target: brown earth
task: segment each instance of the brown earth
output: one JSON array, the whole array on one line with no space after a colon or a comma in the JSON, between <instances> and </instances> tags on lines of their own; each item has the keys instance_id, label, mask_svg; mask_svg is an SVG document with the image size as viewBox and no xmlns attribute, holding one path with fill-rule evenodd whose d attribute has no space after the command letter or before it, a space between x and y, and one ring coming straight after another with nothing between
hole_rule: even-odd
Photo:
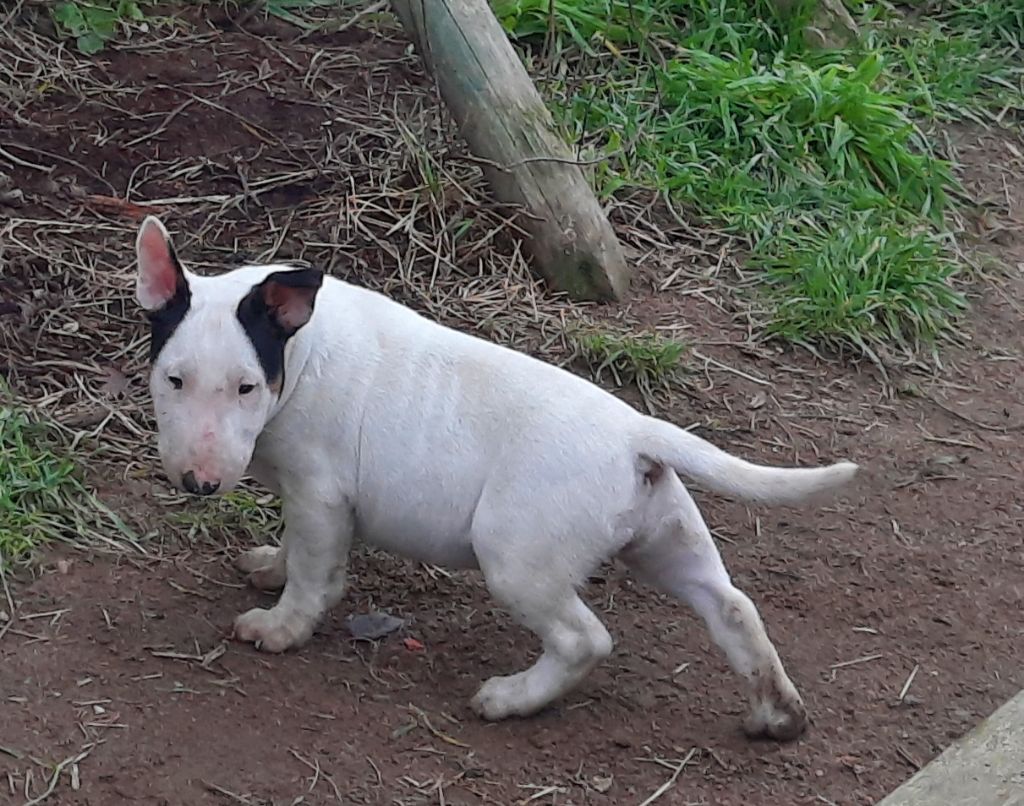
<instances>
[{"instance_id":1,"label":"brown earth","mask_svg":"<svg viewBox=\"0 0 1024 806\"><path fill-rule=\"evenodd\" d=\"M870 363L834 361L750 340L727 239L684 223L656 226L641 195L617 200L612 213L641 270L633 300L614 309L580 308L548 296L527 278L512 234L488 235L500 220L438 111L436 100L402 43L355 29L293 41L295 33L268 25L255 37L224 23L105 53L91 66L30 37L20 44L49 54L48 89L0 111L0 165L22 197L8 197L0 230L0 359L18 397L85 437L91 482L138 531L144 553L62 549L10 584L14 618L0 625L0 803L38 802L53 778L51 804L559 803L664 804L871 804L1024 685L1022 430L1024 426L1024 140L1006 133L959 129L952 136L976 210L966 225L974 249L995 259L976 291L961 345L944 347L941 369L889 366L887 383ZM228 562L244 540L218 519L220 511L171 496L152 459L141 323L131 304L130 252L137 210L122 201L158 200L188 259L202 268L258 256L305 257L468 329L563 362L573 359L564 331L575 322L660 329L692 344L689 378L653 401L660 415L700 428L719 444L752 459L781 463L851 458L867 468L859 487L817 511L755 510L702 495L701 503L737 583L754 598L815 720L806 738L783 746L743 738L739 686L689 611L604 568L585 593L617 639L617 651L572 697L536 718L491 725L476 720L466 703L482 679L524 666L535 641L492 607L476 574L452 575L386 555L358 552L348 600L302 651L270 657L228 640L233 616L270 598L244 587ZM353 641L344 617L378 608L407 619L406 627L378 642ZM441 192L429 192L424 162L440 169ZM173 516L199 513L188 536ZM457 221L469 222L465 239L452 235Z\"/></svg>"}]
</instances>

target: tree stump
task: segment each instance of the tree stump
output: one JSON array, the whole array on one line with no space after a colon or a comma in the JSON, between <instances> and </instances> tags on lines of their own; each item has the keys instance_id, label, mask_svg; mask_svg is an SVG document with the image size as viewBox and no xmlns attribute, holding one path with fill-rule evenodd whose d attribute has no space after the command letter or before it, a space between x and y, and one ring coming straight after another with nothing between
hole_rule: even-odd
<instances>
[{"instance_id":1,"label":"tree stump","mask_svg":"<svg viewBox=\"0 0 1024 806\"><path fill-rule=\"evenodd\" d=\"M392 7L438 85L441 94L470 150L478 157L497 200L526 210L521 222L529 237L527 245L536 270L551 286L577 299L605 300L621 298L628 288L629 277L621 245L568 145L556 131L550 113L486 0L392 0Z\"/></svg>"}]
</instances>

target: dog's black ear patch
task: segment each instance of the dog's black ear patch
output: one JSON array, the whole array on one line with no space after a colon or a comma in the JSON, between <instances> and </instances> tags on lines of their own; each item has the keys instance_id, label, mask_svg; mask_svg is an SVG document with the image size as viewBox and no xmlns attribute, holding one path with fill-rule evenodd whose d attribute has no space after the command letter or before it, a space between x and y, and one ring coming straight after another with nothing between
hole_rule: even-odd
<instances>
[{"instance_id":1,"label":"dog's black ear patch","mask_svg":"<svg viewBox=\"0 0 1024 806\"><path fill-rule=\"evenodd\" d=\"M150 361L154 362L168 340L188 312L191 301L191 291L171 241L167 241L168 257L175 271L174 292L162 307L146 312L151 331L150 348Z\"/></svg>"},{"instance_id":2,"label":"dog's black ear patch","mask_svg":"<svg viewBox=\"0 0 1024 806\"><path fill-rule=\"evenodd\" d=\"M316 296L322 284L323 274L320 270L307 268L274 272L253 288L240 302L237 309L237 317L254 348L269 386L279 392L284 379L284 350L286 342L312 317Z\"/></svg>"}]
</instances>

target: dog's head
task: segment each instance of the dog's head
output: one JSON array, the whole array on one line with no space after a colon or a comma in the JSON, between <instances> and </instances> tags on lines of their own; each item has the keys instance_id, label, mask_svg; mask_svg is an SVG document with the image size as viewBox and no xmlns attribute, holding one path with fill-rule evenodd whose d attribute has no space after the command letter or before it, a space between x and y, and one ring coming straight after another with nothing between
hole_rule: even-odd
<instances>
[{"instance_id":1,"label":"dog's head","mask_svg":"<svg viewBox=\"0 0 1024 806\"><path fill-rule=\"evenodd\" d=\"M189 492L207 495L229 490L237 484L251 461L257 439L271 415L283 388L290 339L310 320L323 275L317 270L274 267L241 269L215 277L201 277L183 270L163 224L152 215L143 222L136 241L138 265L136 297L149 319L151 330L151 387L159 434L159 451L165 471L174 484Z\"/></svg>"}]
</instances>

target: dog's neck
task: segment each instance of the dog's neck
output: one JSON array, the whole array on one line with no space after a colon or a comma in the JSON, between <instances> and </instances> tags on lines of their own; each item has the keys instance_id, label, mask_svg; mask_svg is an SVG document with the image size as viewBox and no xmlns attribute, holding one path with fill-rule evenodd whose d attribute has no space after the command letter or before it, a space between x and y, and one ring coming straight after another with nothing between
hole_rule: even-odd
<instances>
[{"instance_id":1,"label":"dog's neck","mask_svg":"<svg viewBox=\"0 0 1024 806\"><path fill-rule=\"evenodd\" d=\"M314 331L318 329L319 319L315 314L308 324L292 337L285 346L284 357L283 380L280 393L267 418L267 423L273 420L285 406L295 389L304 369L310 358L316 338Z\"/></svg>"}]
</instances>

